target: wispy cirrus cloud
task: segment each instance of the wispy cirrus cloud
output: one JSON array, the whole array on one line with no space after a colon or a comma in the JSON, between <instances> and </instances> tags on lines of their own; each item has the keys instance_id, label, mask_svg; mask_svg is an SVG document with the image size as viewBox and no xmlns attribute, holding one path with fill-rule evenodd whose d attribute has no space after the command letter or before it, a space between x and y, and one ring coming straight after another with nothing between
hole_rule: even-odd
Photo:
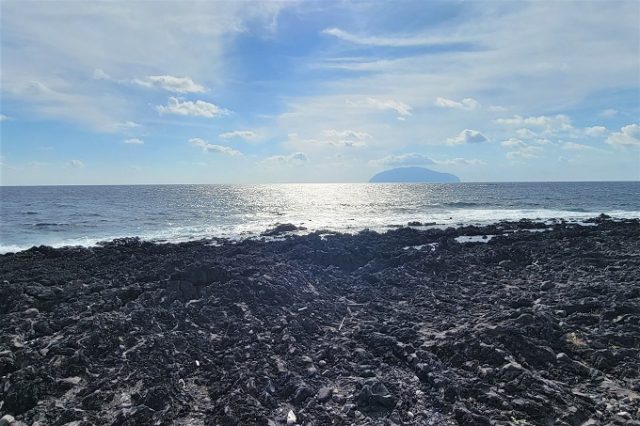
<instances>
[{"instance_id":1,"label":"wispy cirrus cloud","mask_svg":"<svg viewBox=\"0 0 640 426\"><path fill-rule=\"evenodd\" d=\"M322 33L351 43L363 45L387 47L414 47L434 45L449 43L461 42L460 38L431 36L425 36L417 35L405 37L380 36L364 35L359 35L334 27L324 29Z\"/></svg>"},{"instance_id":2,"label":"wispy cirrus cloud","mask_svg":"<svg viewBox=\"0 0 640 426\"><path fill-rule=\"evenodd\" d=\"M137 75L138 83L179 94L200 93L207 84L223 81L224 54L230 38L245 31L250 21L253 34L271 31L278 14L286 5L280 2L263 3L249 9L234 2L199 3L187 8L169 3L155 4L147 2L99 3L43 2L36 7L20 2L10 2L2 5L2 68L0 85L3 91L3 106L8 102L18 104L31 120L46 119L67 122L85 129L102 132L119 131L118 124L130 119L143 120L148 103L142 94L118 86L108 87L102 81L114 76L130 85ZM29 91L27 85L36 81L51 90ZM131 18L145 16L144 20Z\"/></svg>"},{"instance_id":3,"label":"wispy cirrus cloud","mask_svg":"<svg viewBox=\"0 0 640 426\"><path fill-rule=\"evenodd\" d=\"M125 144L134 145L140 145L144 144L144 141L140 139L136 138L128 138L130 139L126 139L122 142Z\"/></svg>"},{"instance_id":4,"label":"wispy cirrus cloud","mask_svg":"<svg viewBox=\"0 0 640 426\"><path fill-rule=\"evenodd\" d=\"M121 121L116 118L116 113L127 108L121 108L122 102L106 95L99 98L113 106L113 110L105 110L100 102L95 101L97 97L92 94L78 93L74 86L57 79L46 78L51 81L29 80L12 81L3 88L3 102L6 102L5 98L18 99L21 103L28 104L34 116L77 123L100 132L114 132L120 130Z\"/></svg>"}]
</instances>

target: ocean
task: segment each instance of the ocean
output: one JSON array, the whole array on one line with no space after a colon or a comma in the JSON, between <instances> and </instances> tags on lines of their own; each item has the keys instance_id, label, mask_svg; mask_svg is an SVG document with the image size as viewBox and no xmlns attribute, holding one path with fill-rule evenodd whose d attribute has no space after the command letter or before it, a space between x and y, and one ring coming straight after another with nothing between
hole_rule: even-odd
<instances>
[{"instance_id":1,"label":"ocean","mask_svg":"<svg viewBox=\"0 0 640 426\"><path fill-rule=\"evenodd\" d=\"M318 184L79 186L0 187L0 252L20 251L35 245L49 245L55 247L70 245L89 246L116 238L133 237L162 242L176 242L215 237L238 239L256 236L278 223L289 223L307 228L305 232L320 230L355 232L365 229L383 231L415 221L433 223L437 226L455 226L467 224L483 224L503 220L564 218L578 221L604 213L614 217L640 218L640 182L594 182L558 183L467 183L445 184Z\"/></svg>"}]
</instances>

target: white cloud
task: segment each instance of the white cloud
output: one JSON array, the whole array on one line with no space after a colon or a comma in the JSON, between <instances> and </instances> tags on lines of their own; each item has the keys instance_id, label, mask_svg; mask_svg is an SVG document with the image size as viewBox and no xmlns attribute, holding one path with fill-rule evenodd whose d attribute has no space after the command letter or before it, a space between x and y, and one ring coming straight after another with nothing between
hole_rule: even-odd
<instances>
[{"instance_id":1,"label":"white cloud","mask_svg":"<svg viewBox=\"0 0 640 426\"><path fill-rule=\"evenodd\" d=\"M327 28L322 31L322 34L329 35L348 42L356 44L376 46L401 47L410 47L425 46L437 44L452 43L460 40L449 37L440 37L418 36L403 38L388 37L368 36L356 35L338 28Z\"/></svg>"},{"instance_id":2,"label":"white cloud","mask_svg":"<svg viewBox=\"0 0 640 426\"><path fill-rule=\"evenodd\" d=\"M372 137L371 135L365 132L350 130L341 130L330 129L322 131L327 138L334 139L349 139L362 140L371 139Z\"/></svg>"},{"instance_id":3,"label":"white cloud","mask_svg":"<svg viewBox=\"0 0 640 426\"><path fill-rule=\"evenodd\" d=\"M515 132L518 137L522 139L531 139L536 138L537 134L527 128L520 128Z\"/></svg>"},{"instance_id":4,"label":"white cloud","mask_svg":"<svg viewBox=\"0 0 640 426\"><path fill-rule=\"evenodd\" d=\"M97 80L113 80L111 76L107 74L104 70L100 69L95 69L93 73L93 78Z\"/></svg>"},{"instance_id":5,"label":"white cloud","mask_svg":"<svg viewBox=\"0 0 640 426\"><path fill-rule=\"evenodd\" d=\"M622 127L620 131L612 133L607 139L606 142L608 144L618 146L636 146L640 145L640 125L636 124L629 124L629 125Z\"/></svg>"},{"instance_id":6,"label":"white cloud","mask_svg":"<svg viewBox=\"0 0 640 426\"><path fill-rule=\"evenodd\" d=\"M542 148L535 146L526 146L516 149L518 150L511 151L507 153L507 158L514 160L535 158L542 152Z\"/></svg>"},{"instance_id":7,"label":"white cloud","mask_svg":"<svg viewBox=\"0 0 640 426\"><path fill-rule=\"evenodd\" d=\"M221 116L227 115L231 112L216 105L200 100L194 101L183 101L179 98L174 97L170 97L166 106L157 106L156 108L160 114L173 114L185 116L199 116L211 118Z\"/></svg>"},{"instance_id":8,"label":"white cloud","mask_svg":"<svg viewBox=\"0 0 640 426\"><path fill-rule=\"evenodd\" d=\"M502 142L501 141L501 145L506 148L517 148L526 146L526 143L519 139L513 138L511 138Z\"/></svg>"},{"instance_id":9,"label":"white cloud","mask_svg":"<svg viewBox=\"0 0 640 426\"><path fill-rule=\"evenodd\" d=\"M435 164L433 159L432 159L426 155L418 153L409 153L405 154L395 155L390 155L376 160L372 160L368 163L375 166L394 167L408 166L425 165L430 165Z\"/></svg>"},{"instance_id":10,"label":"white cloud","mask_svg":"<svg viewBox=\"0 0 640 426\"><path fill-rule=\"evenodd\" d=\"M27 104L37 112L36 116L68 120L85 125L99 131L106 132L112 132L118 130L118 120L114 119L114 114L127 109L122 106L122 99L99 97L95 95L80 94L76 93L68 82L51 79L51 81L44 82L37 80L23 80L6 85L3 89L3 95L23 104ZM104 109L102 103L109 103L113 107L108 110ZM4 70L5 66L3 61L3 78L7 74Z\"/></svg>"},{"instance_id":11,"label":"white cloud","mask_svg":"<svg viewBox=\"0 0 640 426\"><path fill-rule=\"evenodd\" d=\"M347 100L347 105L358 107L363 107L372 108L380 110L393 110L399 115L398 119L403 119L408 116L412 116L412 108L407 103L392 99L382 99L378 98L368 97L363 99Z\"/></svg>"},{"instance_id":12,"label":"white cloud","mask_svg":"<svg viewBox=\"0 0 640 426\"><path fill-rule=\"evenodd\" d=\"M250 130L235 130L233 131L225 132L218 135L219 138L224 139L229 139L238 138L248 140L253 140L257 139L259 135L255 132Z\"/></svg>"},{"instance_id":13,"label":"white cloud","mask_svg":"<svg viewBox=\"0 0 640 426\"><path fill-rule=\"evenodd\" d=\"M306 139L302 138L295 132L289 133L287 142L293 149L299 149L310 150L312 145L319 146L329 146L341 148L363 148L368 146L366 141L372 139L371 135L365 132L349 130L326 129L322 131L322 135L315 138L310 138Z\"/></svg>"},{"instance_id":14,"label":"white cloud","mask_svg":"<svg viewBox=\"0 0 640 426\"><path fill-rule=\"evenodd\" d=\"M70 160L68 164L72 167L75 168L84 168L85 166L85 165L81 160L73 159L74 160Z\"/></svg>"},{"instance_id":15,"label":"white cloud","mask_svg":"<svg viewBox=\"0 0 640 426\"><path fill-rule=\"evenodd\" d=\"M365 132L350 130L342 130L328 129L323 131L324 139L317 142L340 147L366 147L367 145L366 140L372 139L371 135Z\"/></svg>"},{"instance_id":16,"label":"white cloud","mask_svg":"<svg viewBox=\"0 0 640 426\"><path fill-rule=\"evenodd\" d=\"M553 116L536 116L524 117L519 115L515 115L510 118L500 118L495 120L496 123L506 126L516 126L520 127L525 126L530 126L542 128L545 132L552 133L565 131L569 131L574 129L571 123L571 119L567 115L561 114Z\"/></svg>"},{"instance_id":17,"label":"white cloud","mask_svg":"<svg viewBox=\"0 0 640 426\"><path fill-rule=\"evenodd\" d=\"M125 130L135 128L140 127L140 124L136 123L132 121L124 121L126 122L117 123L116 126L117 129Z\"/></svg>"},{"instance_id":18,"label":"white cloud","mask_svg":"<svg viewBox=\"0 0 640 426\"><path fill-rule=\"evenodd\" d=\"M567 150L580 151L588 150L593 149L593 147L586 145L573 142L565 142L562 144L562 148Z\"/></svg>"},{"instance_id":19,"label":"white cloud","mask_svg":"<svg viewBox=\"0 0 640 426\"><path fill-rule=\"evenodd\" d=\"M478 159L455 158L451 159L435 160L426 155L418 153L405 153L407 154L391 155L375 160L370 160L369 164L373 166L388 167L420 166L431 165L451 166L472 165L484 165L486 163Z\"/></svg>"},{"instance_id":20,"label":"white cloud","mask_svg":"<svg viewBox=\"0 0 640 426\"><path fill-rule=\"evenodd\" d=\"M10 120L11 118L3 114L0 114L0 122Z\"/></svg>"},{"instance_id":21,"label":"white cloud","mask_svg":"<svg viewBox=\"0 0 640 426\"><path fill-rule=\"evenodd\" d=\"M139 145L144 144L144 141L140 139L136 138L131 138L123 141L123 143L128 144L135 145Z\"/></svg>"},{"instance_id":22,"label":"white cloud","mask_svg":"<svg viewBox=\"0 0 640 426\"><path fill-rule=\"evenodd\" d=\"M502 106L496 105L492 105L488 107L491 112L504 112L508 111L509 108Z\"/></svg>"},{"instance_id":23,"label":"white cloud","mask_svg":"<svg viewBox=\"0 0 640 426\"><path fill-rule=\"evenodd\" d=\"M183 94L188 93L201 93L206 91L206 88L196 83L189 77L179 77L168 75L156 75L154 76L149 76L142 79L134 79L133 82L138 85L146 87L157 87L171 92Z\"/></svg>"},{"instance_id":24,"label":"white cloud","mask_svg":"<svg viewBox=\"0 0 640 426\"><path fill-rule=\"evenodd\" d=\"M0 155L0 167L1 167L5 170L9 170L13 171L21 169L20 168L8 163L7 160L6 156L2 155ZM2 173L0 173L0 178L2 177Z\"/></svg>"},{"instance_id":25,"label":"white cloud","mask_svg":"<svg viewBox=\"0 0 640 426\"><path fill-rule=\"evenodd\" d=\"M337 147L356 148L363 148L367 147L367 143L363 141L342 139L344 140L335 140L327 139L325 140L309 140L309 142L330 145Z\"/></svg>"},{"instance_id":26,"label":"white cloud","mask_svg":"<svg viewBox=\"0 0 640 426\"><path fill-rule=\"evenodd\" d=\"M455 158L451 159L445 160L434 160L434 163L438 165L483 165L487 164L483 161L478 159Z\"/></svg>"},{"instance_id":27,"label":"white cloud","mask_svg":"<svg viewBox=\"0 0 640 426\"><path fill-rule=\"evenodd\" d=\"M29 167L37 169L40 168L47 166L49 163L36 160L35 160L27 162L27 166Z\"/></svg>"},{"instance_id":28,"label":"white cloud","mask_svg":"<svg viewBox=\"0 0 640 426\"><path fill-rule=\"evenodd\" d=\"M487 142L490 141L485 135L480 132L476 130L465 129L456 136L452 138L447 139L447 144L451 145L472 144Z\"/></svg>"},{"instance_id":29,"label":"white cloud","mask_svg":"<svg viewBox=\"0 0 640 426\"><path fill-rule=\"evenodd\" d=\"M473 98L465 98L458 102L458 101L453 100L441 97L437 97L435 101L435 105L442 108L447 108L464 110L468 110L468 111L477 109L481 107L481 104Z\"/></svg>"},{"instance_id":30,"label":"white cloud","mask_svg":"<svg viewBox=\"0 0 640 426\"><path fill-rule=\"evenodd\" d=\"M288 165L302 165L308 162L308 158L306 154L302 152L295 152L288 155L277 155L268 157L262 162L269 163L276 163Z\"/></svg>"},{"instance_id":31,"label":"white cloud","mask_svg":"<svg viewBox=\"0 0 640 426\"><path fill-rule=\"evenodd\" d=\"M559 162L566 163L572 163L576 161L575 159L562 156L559 156L558 159Z\"/></svg>"},{"instance_id":32,"label":"white cloud","mask_svg":"<svg viewBox=\"0 0 640 426\"><path fill-rule=\"evenodd\" d=\"M113 77L101 69L95 69L92 77L96 80L103 80L125 85L133 84L148 88L156 88L179 94L196 93L201 93L206 92L206 88L201 85L196 83L189 77L180 77L169 75L153 75L142 78L137 78L131 79L127 78L119 79Z\"/></svg>"},{"instance_id":33,"label":"white cloud","mask_svg":"<svg viewBox=\"0 0 640 426\"><path fill-rule=\"evenodd\" d=\"M576 122L581 123L602 94L619 87L636 87L638 64L636 53L638 34L636 2L616 2L606 9L595 3L551 2L530 2L518 8L502 2L492 3L490 13L483 13L483 4L462 1L458 18L427 26L472 42L457 49L406 49L389 55L389 49L358 49L356 62L372 69L364 73L332 73L314 82L314 91L287 90L286 105L299 106L304 115L275 123L274 127L282 136L292 132L319 137L322 129L365 129L376 137L367 143L381 153L418 151L419 141L443 142L464 128L479 129L498 142L513 137L527 142L531 139L516 132L521 126L495 131L489 120L520 114L524 117L576 110ZM27 116L61 118L103 129L130 119L146 124L149 132L162 131L153 123L146 99L135 98L141 90L128 90L90 78L95 68L120 78L154 75L188 76L207 88L228 87L231 68L226 51L233 46L233 34L259 35L263 21L245 4L196 2L188 9L167 1L158 5L145 2L79 4L63 2L45 3L36 9L19 2L3 3L3 69L1 86L9 92L26 81L38 81L55 91L45 99L16 94L13 100ZM389 46L417 45L434 32L407 26L383 33L362 34L358 28L391 28L372 2L361 3L337 2L328 5L331 17L335 11L366 21L378 16L380 26L341 27L354 32L328 31L325 42L356 36L351 42ZM465 115L465 123L457 122L433 107L433 100L442 95L457 101L471 95L483 100L482 112ZM413 116L400 126L394 126L395 116L408 117L388 108L381 114L345 106L345 100L367 98L400 100L412 109L405 110ZM333 42L330 49L296 57L295 70L307 70L305 66L318 60L318 53L354 54L353 46ZM544 127L525 125L542 138L559 139L563 137L543 133ZM233 80L249 92L259 87L260 82ZM509 105L509 112L490 114L488 105ZM310 20L317 9L293 1ZM256 107L273 105L262 101L272 93L256 93ZM220 98L204 96L193 97L232 107ZM315 153L302 147L284 147L283 152L304 151L316 158ZM487 178L501 178L498 168L487 172ZM302 72L295 75L303 80L288 83L309 84ZM278 12L260 14L274 22ZM614 168L602 159L603 170ZM601 123L618 132L607 119ZM250 117L242 117L243 123L254 123ZM620 103L603 105L622 108ZM165 104L165 98L153 104ZM232 49L231 55L242 54Z\"/></svg>"},{"instance_id":34,"label":"white cloud","mask_svg":"<svg viewBox=\"0 0 640 426\"><path fill-rule=\"evenodd\" d=\"M601 111L599 115L602 117L609 118L611 118L617 115L619 112L618 110L611 108L609 108L602 111Z\"/></svg>"},{"instance_id":35,"label":"white cloud","mask_svg":"<svg viewBox=\"0 0 640 426\"><path fill-rule=\"evenodd\" d=\"M285 2L261 2L250 7L236 2L198 2L186 7L174 2L155 4L148 2L93 3L64 1L39 3L38 7L22 2L2 2L2 68L0 86L3 90L3 101L16 102L30 119L51 118L77 124L89 129L109 132L117 130L117 123L145 114L146 103L132 91L105 84L105 80L115 76L130 83L132 75L173 76L186 75L199 84L219 85L229 75L225 54L234 36L249 32L259 38L274 29L280 10L288 6ZM24 88L31 82L38 82L50 89L50 93L28 94ZM166 80L156 81L173 90L195 90L196 87Z\"/></svg>"},{"instance_id":36,"label":"white cloud","mask_svg":"<svg viewBox=\"0 0 640 426\"><path fill-rule=\"evenodd\" d=\"M416 108L416 116L426 99L430 104L442 87L447 87L447 93L455 94L484 93L483 103L491 105L508 105L512 111L560 111L570 105L583 104L593 94L608 88L620 87L620 81L625 81L624 86L631 87L637 82L637 60L627 52L637 50L638 29L637 24L637 6L630 2L620 2L605 11L593 4L580 9L580 13L576 13L576 4L571 2L533 2L519 8L510 8L504 3L497 3L491 14L471 13L469 18L446 26L448 33L484 48L445 52L436 55L417 52L390 59L385 53L372 52L368 58L357 57L349 61L342 61L342 65L354 64L360 67L370 67L368 75L355 75L344 84L335 86L344 93L364 92L367 88L375 88L380 96L399 97ZM389 45L376 39L375 34L358 35L352 42ZM594 58L596 53L612 60L610 69L603 69ZM355 35L333 29L329 34L349 39ZM403 38L409 39L420 37L420 33L406 29ZM574 47L570 51L557 43L560 36ZM465 10L474 10L472 5L465 3ZM522 24L536 21L537 25ZM503 88L496 92L495 87Z\"/></svg>"},{"instance_id":37,"label":"white cloud","mask_svg":"<svg viewBox=\"0 0 640 426\"><path fill-rule=\"evenodd\" d=\"M202 149L203 151L208 152L218 153L229 156L236 157L242 156L242 153L230 147L219 145L211 144L200 138L193 138L189 140L190 145L191 144Z\"/></svg>"},{"instance_id":38,"label":"white cloud","mask_svg":"<svg viewBox=\"0 0 640 426\"><path fill-rule=\"evenodd\" d=\"M506 155L508 159L513 160L518 160L534 158L538 156L543 151L542 147L528 144L528 143L520 139L515 138L511 138L502 142L501 141L501 146L505 148L510 151Z\"/></svg>"},{"instance_id":39,"label":"white cloud","mask_svg":"<svg viewBox=\"0 0 640 426\"><path fill-rule=\"evenodd\" d=\"M607 128L603 126L591 126L593 127L588 127L584 129L585 134L589 136L602 136L606 134L607 132Z\"/></svg>"}]
</instances>

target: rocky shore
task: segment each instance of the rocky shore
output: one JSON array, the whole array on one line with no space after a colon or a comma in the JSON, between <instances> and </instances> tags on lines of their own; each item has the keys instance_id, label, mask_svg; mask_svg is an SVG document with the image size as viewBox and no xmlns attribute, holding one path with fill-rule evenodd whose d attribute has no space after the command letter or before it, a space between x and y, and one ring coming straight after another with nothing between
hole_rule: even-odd
<instances>
[{"instance_id":1,"label":"rocky shore","mask_svg":"<svg viewBox=\"0 0 640 426\"><path fill-rule=\"evenodd\" d=\"M587 224L519 222L444 230L403 228L383 234L332 235L280 236L280 240L206 241L177 244L153 244L132 239L114 241L96 248L35 248L0 258L0 425L344 425L640 425L640 268L640 222L636 220L613 221L600 216Z\"/></svg>"}]
</instances>

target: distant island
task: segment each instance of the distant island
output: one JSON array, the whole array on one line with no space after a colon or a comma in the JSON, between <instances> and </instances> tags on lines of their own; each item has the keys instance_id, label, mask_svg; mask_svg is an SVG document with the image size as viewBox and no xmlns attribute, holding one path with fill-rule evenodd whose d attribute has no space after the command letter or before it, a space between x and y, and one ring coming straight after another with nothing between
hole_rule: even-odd
<instances>
[{"instance_id":1,"label":"distant island","mask_svg":"<svg viewBox=\"0 0 640 426\"><path fill-rule=\"evenodd\" d=\"M459 178L453 174L437 172L423 167L402 167L380 172L373 176L369 181L371 183L446 183L460 182Z\"/></svg>"}]
</instances>

